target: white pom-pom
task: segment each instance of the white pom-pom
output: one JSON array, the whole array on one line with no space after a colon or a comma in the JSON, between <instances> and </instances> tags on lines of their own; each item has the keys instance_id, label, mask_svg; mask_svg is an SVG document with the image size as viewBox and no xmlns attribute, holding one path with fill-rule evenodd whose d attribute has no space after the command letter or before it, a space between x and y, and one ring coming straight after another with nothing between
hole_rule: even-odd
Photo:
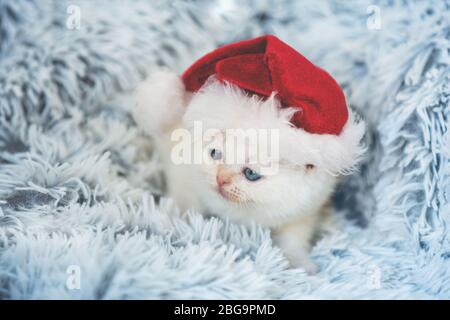
<instances>
[{"instance_id":1,"label":"white pom-pom","mask_svg":"<svg viewBox=\"0 0 450 320\"><path fill-rule=\"evenodd\" d=\"M135 93L135 98L136 102L132 113L135 120L139 127L151 135L164 133L180 121L185 110L184 102L185 98L185 87L180 77L174 73L167 71L158 71L145 80L137 89Z\"/></svg>"}]
</instances>

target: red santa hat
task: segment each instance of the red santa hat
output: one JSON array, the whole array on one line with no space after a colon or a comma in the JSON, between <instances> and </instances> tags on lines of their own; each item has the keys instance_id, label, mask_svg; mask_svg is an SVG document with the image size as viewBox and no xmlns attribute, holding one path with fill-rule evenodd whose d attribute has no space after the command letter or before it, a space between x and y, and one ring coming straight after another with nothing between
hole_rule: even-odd
<instances>
[{"instance_id":1,"label":"red santa hat","mask_svg":"<svg viewBox=\"0 0 450 320\"><path fill-rule=\"evenodd\" d=\"M360 143L365 130L363 121L356 122L351 112L347 107L344 95L340 87L328 73L313 64L293 48L271 34L253 39L230 44L217 49L199 59L182 74L181 78L173 74L161 73L153 77L140 93L143 106L153 100L158 102L159 117L153 113L147 117L137 116L150 122L157 118L158 124L169 126L174 113L184 114L185 125L189 126L196 120L201 120L204 126L217 129L240 128L251 128L280 129L280 158L299 165L312 164L334 173L344 173L351 171L364 150ZM189 104L186 111L185 104Z\"/></svg>"},{"instance_id":2,"label":"red santa hat","mask_svg":"<svg viewBox=\"0 0 450 320\"><path fill-rule=\"evenodd\" d=\"M316 66L294 49L274 36L266 35L254 39L242 41L230 44L215 50L199 59L183 73L182 79L187 90L193 92L198 91L210 76L214 75L219 80L229 82L249 92L268 98L274 91L284 106L295 108L299 111L292 116L291 123L296 127L311 133L339 135L348 119L348 112L344 95L340 87L336 82L327 72Z\"/></svg>"},{"instance_id":3,"label":"red santa hat","mask_svg":"<svg viewBox=\"0 0 450 320\"><path fill-rule=\"evenodd\" d=\"M196 92L208 85L208 79L212 78L238 87L248 94L259 96L269 101L275 95L278 109L290 109L288 113L272 112L268 106L266 112L257 111L243 107L240 101L228 101L229 108L240 109L223 113L213 107L214 103L208 105L203 110L197 110L187 117L201 119L212 127L254 127L275 127L281 130L281 152L283 158L297 164L313 164L335 173L345 173L351 171L364 151L360 143L365 130L363 121L356 122L351 112L347 107L343 91L337 83L327 72L316 66L294 49L273 35L268 35L230 44L217 49L199 59L182 74L181 78L187 91ZM266 118L273 116L272 122Z\"/></svg>"}]
</instances>

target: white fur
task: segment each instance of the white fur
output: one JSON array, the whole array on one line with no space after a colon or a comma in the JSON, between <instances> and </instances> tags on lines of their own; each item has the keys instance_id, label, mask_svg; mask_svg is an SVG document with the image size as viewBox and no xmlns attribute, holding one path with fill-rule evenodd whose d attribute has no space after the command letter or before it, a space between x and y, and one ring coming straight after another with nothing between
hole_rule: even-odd
<instances>
[{"instance_id":1,"label":"white fur","mask_svg":"<svg viewBox=\"0 0 450 320\"><path fill-rule=\"evenodd\" d=\"M340 135L320 134L309 133L302 129L293 127L289 120L296 111L294 108L280 108L280 103L274 94L263 102L254 96L250 96L234 85L222 83L211 78L194 97L184 117L186 127L192 126L194 121L201 119L205 127L222 129L231 128L252 128L279 129L280 135L280 148L281 158L290 163L298 165L313 164L333 174L343 174L351 172L365 151L364 146L360 143L365 131L365 125L363 121L356 122L350 109L349 118Z\"/></svg>"},{"instance_id":2,"label":"white fur","mask_svg":"<svg viewBox=\"0 0 450 320\"><path fill-rule=\"evenodd\" d=\"M183 82L176 74L168 71L160 71L153 74L138 87L135 94L136 104L133 110L133 116L138 125L145 131L150 134L160 134L179 122L185 110L185 103L186 95Z\"/></svg>"},{"instance_id":3,"label":"white fur","mask_svg":"<svg viewBox=\"0 0 450 320\"><path fill-rule=\"evenodd\" d=\"M192 130L195 121L201 121L204 127L221 130L232 129L278 129L280 133L280 147L281 159L278 159L279 170L276 174L265 176L257 181L248 181L242 173L245 166L258 171L257 163L227 164L223 159L200 164L190 164L176 165L171 161L170 154L173 144L169 139L169 135L174 126L168 127L168 120L159 128L167 128L164 135L159 135L160 147L168 180L168 192L184 210L191 208L207 213L211 213L245 224L256 222L273 229L275 242L280 245L293 265L303 267L312 273L315 269L308 257L309 242L319 223L319 217L333 191L337 179L336 175L353 167L362 150L359 143L364 131L364 124L356 124L350 119L340 136L311 134L291 126L289 120L292 116L293 109L279 109L280 103L274 95L264 101L256 97L250 97L237 87L210 79L199 92L193 95L185 108L186 112L176 127ZM166 104L172 102L179 104L181 95L177 93L175 98L161 100L163 106L168 110L180 110L180 104L175 107ZM216 177L225 171L231 178L229 184L219 188ZM147 93L143 92L140 96L150 98L154 91ZM137 108L134 117L144 119ZM314 168L308 168L307 164L313 164ZM226 158L226 150L221 150Z\"/></svg>"}]
</instances>

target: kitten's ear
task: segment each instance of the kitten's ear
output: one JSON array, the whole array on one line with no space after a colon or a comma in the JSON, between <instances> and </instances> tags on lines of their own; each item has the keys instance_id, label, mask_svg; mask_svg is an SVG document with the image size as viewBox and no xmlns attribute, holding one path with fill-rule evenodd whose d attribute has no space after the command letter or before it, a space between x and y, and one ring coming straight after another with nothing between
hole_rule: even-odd
<instances>
[{"instance_id":1,"label":"kitten's ear","mask_svg":"<svg viewBox=\"0 0 450 320\"><path fill-rule=\"evenodd\" d=\"M186 109L185 107L191 95L186 92L182 79L176 74L169 71L159 71L149 76L136 90L134 95L135 101L135 105L132 112L134 119L140 128L151 134L161 134L169 130L180 121Z\"/></svg>"}]
</instances>

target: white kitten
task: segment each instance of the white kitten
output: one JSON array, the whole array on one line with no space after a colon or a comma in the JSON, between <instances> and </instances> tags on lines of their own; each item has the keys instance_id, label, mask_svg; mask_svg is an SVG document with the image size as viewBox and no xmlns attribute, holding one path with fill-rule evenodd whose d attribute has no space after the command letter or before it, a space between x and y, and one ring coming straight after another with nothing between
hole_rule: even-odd
<instances>
[{"instance_id":1,"label":"white kitten","mask_svg":"<svg viewBox=\"0 0 450 320\"><path fill-rule=\"evenodd\" d=\"M288 108L281 109L276 97L272 96L264 101L255 97L250 97L242 90L231 85L210 79L198 93L180 95L180 90L173 89L182 84L177 76L166 73L158 73L142 84L137 93L137 104L133 112L136 122L145 130L156 137L157 145L162 157L166 175L169 195L173 197L182 209L194 208L204 213L211 213L244 224L255 222L271 228L275 243L281 247L286 256L294 267L303 267L308 273L315 273L316 267L309 258L310 241L322 221L326 205L336 184L337 176L329 170L330 165L322 167L321 158L315 155L320 148L314 140L303 139L296 147L305 152L293 162L289 158L292 151L292 145L283 143L292 134L279 125L288 122L293 113ZM261 163L257 153L248 150L259 150L262 141L235 141L236 145L231 151L241 148L248 151L242 162L229 161L234 155L225 147L229 142L228 129L254 129L255 121L250 120L257 115L259 128L279 130L279 156L270 159L270 163ZM176 128L193 133L195 122L200 120L205 128L218 129L209 141L202 141L202 150L193 149L193 159L196 155L204 158L201 163L174 164L174 148L181 141L172 141L171 136ZM276 169L275 173L266 175L262 173L268 165ZM358 131L357 146L364 131L363 127ZM329 158L332 165L344 159L334 159L331 154ZM235 123L237 127L229 128L230 123ZM160 99L162 92L169 96ZM362 151L355 149L351 156Z\"/></svg>"}]
</instances>

